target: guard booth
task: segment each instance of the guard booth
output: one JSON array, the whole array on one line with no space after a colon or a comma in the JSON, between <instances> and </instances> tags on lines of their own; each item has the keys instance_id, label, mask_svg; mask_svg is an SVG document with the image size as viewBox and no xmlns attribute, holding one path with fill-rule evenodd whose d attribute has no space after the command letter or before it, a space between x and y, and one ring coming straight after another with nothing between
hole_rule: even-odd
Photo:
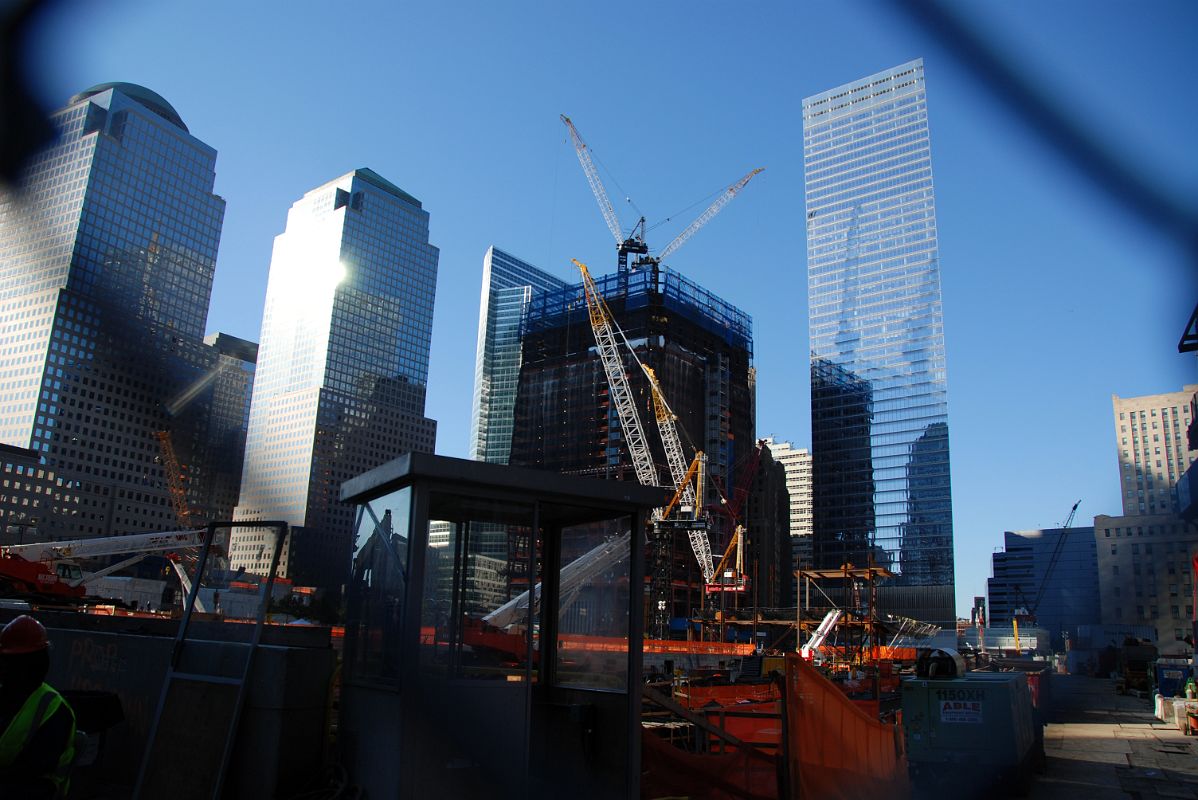
<instances>
[{"instance_id":1,"label":"guard booth","mask_svg":"<svg viewBox=\"0 0 1198 800\"><path fill-rule=\"evenodd\" d=\"M511 798L534 797L625 798L639 796L645 530L652 510L669 500L662 489L423 454L411 453L342 484L341 500L355 504L356 536L353 575L349 586L339 734L350 779L372 798L475 797Z\"/></svg>"}]
</instances>

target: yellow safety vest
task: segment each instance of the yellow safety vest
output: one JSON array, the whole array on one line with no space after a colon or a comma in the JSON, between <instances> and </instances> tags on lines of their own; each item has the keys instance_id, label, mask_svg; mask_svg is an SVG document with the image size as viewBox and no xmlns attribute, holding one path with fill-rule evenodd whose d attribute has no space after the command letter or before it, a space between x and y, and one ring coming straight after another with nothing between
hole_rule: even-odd
<instances>
[{"instance_id":1,"label":"yellow safety vest","mask_svg":"<svg viewBox=\"0 0 1198 800\"><path fill-rule=\"evenodd\" d=\"M43 723L49 719L62 707L66 708L71 718L70 732L54 772L44 776L55 784L57 797L65 797L69 789L70 769L74 756L75 721L74 712L58 692L46 683L42 683L28 698L0 737L0 769L9 768Z\"/></svg>"}]
</instances>

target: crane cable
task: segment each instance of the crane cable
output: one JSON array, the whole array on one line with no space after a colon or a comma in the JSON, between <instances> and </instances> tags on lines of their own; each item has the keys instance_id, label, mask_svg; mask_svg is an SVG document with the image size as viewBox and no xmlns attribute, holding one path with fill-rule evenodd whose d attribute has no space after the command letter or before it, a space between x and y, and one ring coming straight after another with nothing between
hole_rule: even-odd
<instances>
[{"instance_id":1,"label":"crane cable","mask_svg":"<svg viewBox=\"0 0 1198 800\"><path fill-rule=\"evenodd\" d=\"M623 188L614 174L598 156L594 148L587 144L586 147L592 158L608 175L610 179L623 196L626 202L632 206L640 217L644 217L644 214L639 207L627 192Z\"/></svg>"},{"instance_id":2,"label":"crane cable","mask_svg":"<svg viewBox=\"0 0 1198 800\"><path fill-rule=\"evenodd\" d=\"M688 206L664 218L651 226L647 227L645 231L646 235L650 232L667 223L677 216L683 214L704 203L708 203L735 184L728 184L697 200Z\"/></svg>"}]
</instances>

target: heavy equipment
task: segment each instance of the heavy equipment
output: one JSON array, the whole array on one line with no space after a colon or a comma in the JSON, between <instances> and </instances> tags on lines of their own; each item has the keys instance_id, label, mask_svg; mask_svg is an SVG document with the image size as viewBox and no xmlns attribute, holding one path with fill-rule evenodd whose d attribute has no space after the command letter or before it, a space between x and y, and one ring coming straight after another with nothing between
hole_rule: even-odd
<instances>
[{"instance_id":1,"label":"heavy equipment","mask_svg":"<svg viewBox=\"0 0 1198 800\"><path fill-rule=\"evenodd\" d=\"M73 602L83 599L86 592L85 581L103 577L128 567L154 553L175 553L202 546L204 534L202 530L182 530L8 546L0 549L0 592ZM96 558L114 555L129 555L125 559L95 572L84 574L76 559Z\"/></svg>"},{"instance_id":2,"label":"heavy equipment","mask_svg":"<svg viewBox=\"0 0 1198 800\"><path fill-rule=\"evenodd\" d=\"M646 220L642 215L629 235L625 236L618 218L594 163L590 149L569 117L563 114L560 118L567 128L580 163L606 223L616 242L618 259L617 266L620 275L625 275L629 268L628 256L632 254L640 256L631 266L635 269L647 266L656 269L662 261L677 250L724 208L764 168L756 168L720 192L717 198L691 223L655 256L649 254L650 249L645 240Z\"/></svg>"},{"instance_id":3,"label":"heavy equipment","mask_svg":"<svg viewBox=\"0 0 1198 800\"><path fill-rule=\"evenodd\" d=\"M596 344L638 480L642 485L655 486L660 482L644 432L619 347L621 342L650 382L657 422L678 498L695 515L699 510L687 476L689 471L683 466L686 462L676 423L676 417L670 409L654 373L641 362L635 350L627 340L602 296L598 291L586 265L574 258L583 280L584 292ZM690 543L705 583L710 581L713 571L710 543L706 527L692 526L689 533ZM654 513L655 521L663 520L667 508L672 509L676 503L672 502L666 507Z\"/></svg>"}]
</instances>

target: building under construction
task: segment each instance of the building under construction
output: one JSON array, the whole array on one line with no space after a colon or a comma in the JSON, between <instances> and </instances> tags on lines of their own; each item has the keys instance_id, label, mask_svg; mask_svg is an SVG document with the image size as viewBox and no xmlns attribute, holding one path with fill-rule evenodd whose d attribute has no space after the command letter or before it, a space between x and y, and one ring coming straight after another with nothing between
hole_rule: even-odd
<instances>
[{"instance_id":1,"label":"building under construction","mask_svg":"<svg viewBox=\"0 0 1198 800\"><path fill-rule=\"evenodd\" d=\"M755 399L751 321L747 314L674 271L656 266L595 278L595 285L640 361L653 370L675 415L685 449L707 454L705 496L717 505L722 497L731 497L740 473L754 455ZM592 330L582 283L533 296L522 326L522 363L515 409L510 464L633 482L637 480ZM685 535L676 535L669 567L672 600L670 614L675 628L702 605L703 578ZM655 418L650 385L626 347L622 354L641 419ZM648 436L661 486L673 486L662 444L652 432ZM712 534L712 550L719 556L730 535L730 529Z\"/></svg>"}]
</instances>

